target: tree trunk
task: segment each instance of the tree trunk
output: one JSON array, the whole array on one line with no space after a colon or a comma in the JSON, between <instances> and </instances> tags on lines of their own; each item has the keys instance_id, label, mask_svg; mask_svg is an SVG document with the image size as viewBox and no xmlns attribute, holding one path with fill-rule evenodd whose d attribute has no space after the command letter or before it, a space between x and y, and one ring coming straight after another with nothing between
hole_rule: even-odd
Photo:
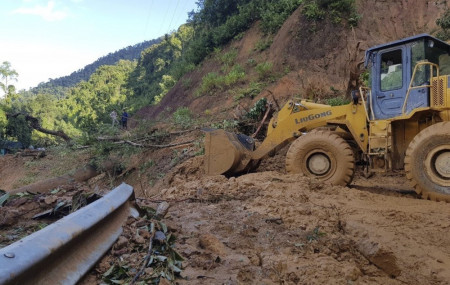
<instances>
[{"instance_id":1,"label":"tree trunk","mask_svg":"<svg viewBox=\"0 0 450 285\"><path fill-rule=\"evenodd\" d=\"M18 188L7 192L11 194L15 194L23 192L39 193L43 193L48 192L57 187L60 186L69 184L73 182L81 182L86 181L100 174L101 172L91 165L88 164L74 171L67 173L64 175L57 177L39 181L35 183ZM102 170L106 172L111 172L115 170L117 165L112 162L105 162L101 167Z\"/></svg>"},{"instance_id":2,"label":"tree trunk","mask_svg":"<svg viewBox=\"0 0 450 285\"><path fill-rule=\"evenodd\" d=\"M24 115L26 121L27 120L30 124L30 126L34 129L43 133L55 136L58 136L65 140L63 141L70 142L71 138L62 131L54 131L46 129L41 126L39 122L39 119L27 114L19 113L15 113L17 114L9 114L8 113L7 118L12 117L16 117L20 115Z\"/></svg>"}]
</instances>

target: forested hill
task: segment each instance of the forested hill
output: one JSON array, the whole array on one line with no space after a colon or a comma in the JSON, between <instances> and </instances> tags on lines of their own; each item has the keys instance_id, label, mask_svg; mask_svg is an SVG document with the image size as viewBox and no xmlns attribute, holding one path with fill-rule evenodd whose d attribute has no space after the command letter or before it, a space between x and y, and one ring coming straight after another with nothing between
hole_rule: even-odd
<instances>
[{"instance_id":1,"label":"forested hill","mask_svg":"<svg viewBox=\"0 0 450 285\"><path fill-rule=\"evenodd\" d=\"M445 40L450 39L450 11L445 3L430 5L426 2L402 1L383 2L368 0L199 0L197 10L189 15L189 21L173 32L159 39L123 49L102 58L69 76L42 83L32 91L16 93L14 85L10 85L16 73L7 63L0 67L0 86L7 95L0 99L0 140L19 141L26 145L30 144L43 146L58 143L58 139L33 129L27 118L33 117L38 119L42 128L62 131L82 146L92 142L92 138L102 134L109 135L119 133L119 129L111 126L110 112L126 109L130 116L130 128L147 129L149 125L161 122L174 122L177 127L187 128L191 125L222 128L251 135L256 129L238 129L240 120L254 120L253 125L258 124L267 99L277 106L292 97L309 99L321 103L338 105L348 101L349 90L364 86L368 74L362 67L364 52L370 46L421 33L433 33ZM396 19L397 26L384 19Z\"/></svg>"},{"instance_id":2,"label":"forested hill","mask_svg":"<svg viewBox=\"0 0 450 285\"><path fill-rule=\"evenodd\" d=\"M58 89L58 87L72 87L83 80L88 81L90 77L100 66L105 65L112 65L116 64L120 60L135 60L140 58L142 51L143 51L153 45L160 43L162 39L159 38L151 40L142 42L132 46L130 46L108 54L108 55L101 57L92 63L87 65L83 68L79 70L73 72L69 75L54 79L50 79L49 81L44 83L40 83L37 87L32 88L30 91L37 94L43 90L49 91L49 89Z\"/></svg>"}]
</instances>

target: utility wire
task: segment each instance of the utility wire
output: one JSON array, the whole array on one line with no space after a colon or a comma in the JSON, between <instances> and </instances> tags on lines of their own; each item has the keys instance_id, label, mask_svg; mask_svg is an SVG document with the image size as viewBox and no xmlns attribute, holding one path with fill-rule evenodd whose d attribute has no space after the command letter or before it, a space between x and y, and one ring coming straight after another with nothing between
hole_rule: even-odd
<instances>
[{"instance_id":1,"label":"utility wire","mask_svg":"<svg viewBox=\"0 0 450 285\"><path fill-rule=\"evenodd\" d=\"M170 4L169 6L168 4L167 9L162 22L161 21L160 28L158 34L160 34L162 30L163 26L164 22L165 23L169 9L170 9Z\"/></svg>"},{"instance_id":2,"label":"utility wire","mask_svg":"<svg viewBox=\"0 0 450 285\"><path fill-rule=\"evenodd\" d=\"M154 0L151 0L148 12L146 21L145 25L144 34L144 38L148 37L147 36L147 32L149 21L153 8L153 6Z\"/></svg>"},{"instance_id":3,"label":"utility wire","mask_svg":"<svg viewBox=\"0 0 450 285\"><path fill-rule=\"evenodd\" d=\"M174 19L177 9L179 5L180 0L177 0L177 3L174 11L170 22L168 27L167 32L168 33L170 32L170 28Z\"/></svg>"}]
</instances>

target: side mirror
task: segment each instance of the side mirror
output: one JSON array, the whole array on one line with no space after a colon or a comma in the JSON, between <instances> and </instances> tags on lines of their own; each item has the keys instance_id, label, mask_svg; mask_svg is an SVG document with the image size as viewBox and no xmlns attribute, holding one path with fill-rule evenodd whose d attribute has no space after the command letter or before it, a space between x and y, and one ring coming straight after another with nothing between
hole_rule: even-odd
<instances>
[{"instance_id":1,"label":"side mirror","mask_svg":"<svg viewBox=\"0 0 450 285\"><path fill-rule=\"evenodd\" d=\"M352 90L351 93L352 100L354 105L358 104L359 98L360 97L359 90Z\"/></svg>"}]
</instances>

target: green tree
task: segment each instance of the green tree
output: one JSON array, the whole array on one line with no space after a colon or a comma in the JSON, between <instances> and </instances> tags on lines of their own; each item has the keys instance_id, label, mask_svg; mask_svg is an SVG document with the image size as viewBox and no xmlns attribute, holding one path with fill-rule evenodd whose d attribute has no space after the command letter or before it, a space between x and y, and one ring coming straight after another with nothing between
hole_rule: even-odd
<instances>
[{"instance_id":1,"label":"green tree","mask_svg":"<svg viewBox=\"0 0 450 285\"><path fill-rule=\"evenodd\" d=\"M450 38L450 9L446 9L445 13L442 16L442 17L436 20L436 23L441 29L437 34L436 36L441 39L445 41L449 40Z\"/></svg>"},{"instance_id":2,"label":"green tree","mask_svg":"<svg viewBox=\"0 0 450 285\"><path fill-rule=\"evenodd\" d=\"M11 68L11 64L7 61L4 61L0 67L0 75L3 81L4 82L0 82L0 87L6 95L8 95L16 91L14 85L10 85L9 82L10 81L16 80L17 81L18 74L15 70Z\"/></svg>"},{"instance_id":3,"label":"green tree","mask_svg":"<svg viewBox=\"0 0 450 285\"><path fill-rule=\"evenodd\" d=\"M8 120L6 127L6 135L13 138L20 142L25 146L27 147L31 144L32 128L31 128L23 115L17 115L19 116L9 117Z\"/></svg>"},{"instance_id":4,"label":"green tree","mask_svg":"<svg viewBox=\"0 0 450 285\"><path fill-rule=\"evenodd\" d=\"M98 128L99 124L109 122L110 118L109 113L114 109L118 110L124 106L127 99L131 98L131 92L126 85L131 73L136 68L136 62L121 60L115 65L105 65L100 67L93 73L88 82L83 81L75 86L61 103L62 108L67 115L67 121L71 122L76 127L89 132L95 132Z\"/></svg>"}]
</instances>

